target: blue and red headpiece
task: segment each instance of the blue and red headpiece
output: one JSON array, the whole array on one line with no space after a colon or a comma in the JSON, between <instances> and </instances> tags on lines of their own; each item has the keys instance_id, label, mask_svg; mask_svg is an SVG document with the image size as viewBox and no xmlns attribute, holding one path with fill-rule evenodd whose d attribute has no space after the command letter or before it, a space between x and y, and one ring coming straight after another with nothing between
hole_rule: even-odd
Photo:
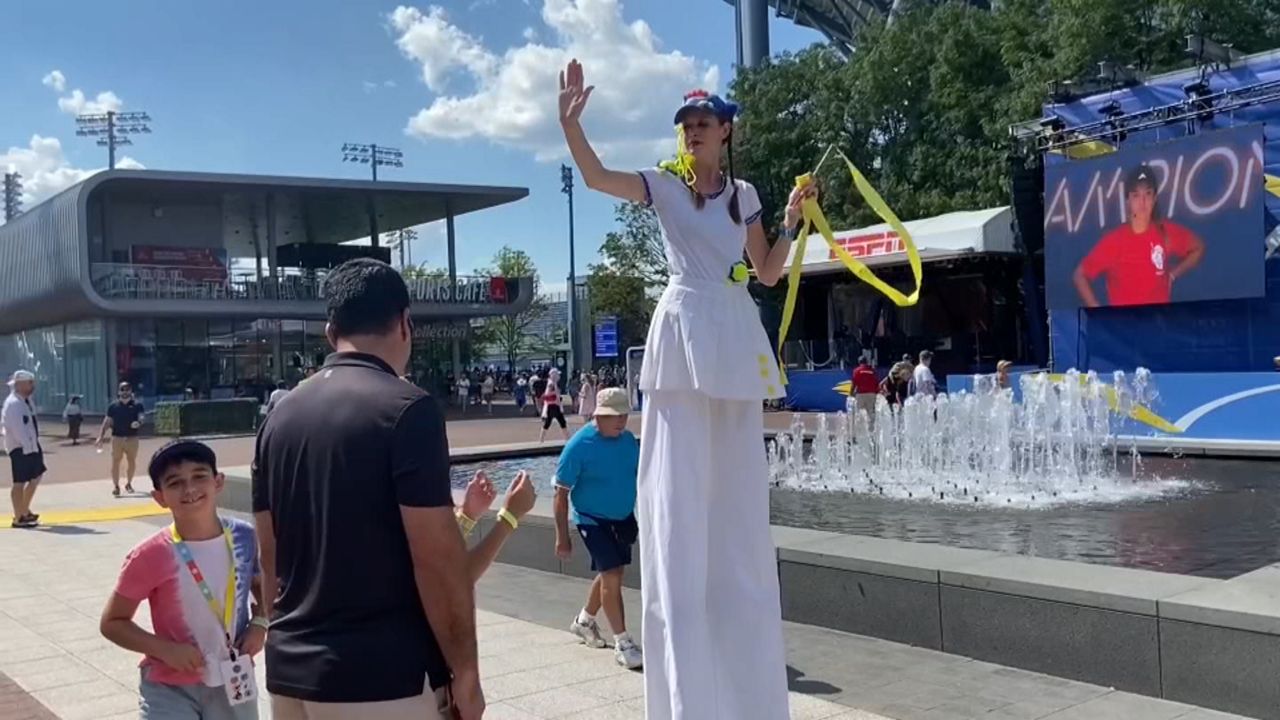
<instances>
[{"instance_id":1,"label":"blue and red headpiece","mask_svg":"<svg viewBox=\"0 0 1280 720\"><path fill-rule=\"evenodd\" d=\"M740 109L738 104L724 100L717 95L711 94L704 90L694 90L685 95L683 104L676 112L674 121L678 126L689 112L700 110L710 112L722 122L733 122Z\"/></svg>"}]
</instances>

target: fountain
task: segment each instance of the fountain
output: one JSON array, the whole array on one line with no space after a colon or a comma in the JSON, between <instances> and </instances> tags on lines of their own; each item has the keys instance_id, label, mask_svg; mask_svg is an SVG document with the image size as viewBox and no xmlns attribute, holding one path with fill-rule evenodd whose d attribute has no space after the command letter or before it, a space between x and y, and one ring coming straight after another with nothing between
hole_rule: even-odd
<instances>
[{"instance_id":1,"label":"fountain","mask_svg":"<svg viewBox=\"0 0 1280 720\"><path fill-rule=\"evenodd\" d=\"M1140 367L1131 378L1117 371L1108 386L1092 372L1085 375L1073 370L1059 376L1037 373L1020 376L1021 401L1008 389L997 388L991 375L975 377L974 393L912 397L896 412L880 397L873 418L864 413L819 415L806 453L806 431L799 417L769 445L768 456L772 485L789 490L854 493L896 499L973 505L1041 508L1064 504L1113 503L1156 498L1183 492L1191 486L1185 480L1142 477L1140 456L1135 446L1120 447L1112 427L1113 417L1127 417L1135 407L1148 407L1157 398L1150 372Z\"/></svg>"}]
</instances>

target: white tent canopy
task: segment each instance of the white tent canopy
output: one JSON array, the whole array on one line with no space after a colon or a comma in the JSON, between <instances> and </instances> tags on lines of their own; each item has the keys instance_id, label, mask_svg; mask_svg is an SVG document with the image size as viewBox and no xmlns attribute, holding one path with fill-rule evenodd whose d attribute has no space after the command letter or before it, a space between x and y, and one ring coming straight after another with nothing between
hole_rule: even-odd
<instances>
[{"instance_id":1,"label":"white tent canopy","mask_svg":"<svg viewBox=\"0 0 1280 720\"><path fill-rule=\"evenodd\" d=\"M1011 207L1004 206L981 210L955 212L904 223L919 250L922 260L938 260L984 253L1015 253L1013 222ZM849 253L870 267L906 263L907 257L902 241L886 223L865 228L835 232L834 237ZM802 262L802 275L808 275L841 271L844 267L819 234L809 238ZM795 259L797 244L793 244L786 268L790 268Z\"/></svg>"}]
</instances>

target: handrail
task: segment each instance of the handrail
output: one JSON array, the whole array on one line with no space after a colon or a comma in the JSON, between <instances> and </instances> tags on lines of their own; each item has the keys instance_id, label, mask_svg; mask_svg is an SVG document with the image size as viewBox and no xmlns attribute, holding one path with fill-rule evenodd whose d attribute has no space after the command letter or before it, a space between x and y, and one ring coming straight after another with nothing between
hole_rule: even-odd
<instances>
[{"instance_id":1,"label":"handrail","mask_svg":"<svg viewBox=\"0 0 1280 720\"><path fill-rule=\"evenodd\" d=\"M119 263L94 263L91 267L91 281L96 291L105 298L120 299L226 300L230 301L269 300L323 301L323 282L328 269L277 268L276 276L259 276L256 271L232 270L220 266L154 265ZM411 300L416 303L506 304L513 301L505 279L485 276L457 276L455 285L445 276L405 277Z\"/></svg>"}]
</instances>

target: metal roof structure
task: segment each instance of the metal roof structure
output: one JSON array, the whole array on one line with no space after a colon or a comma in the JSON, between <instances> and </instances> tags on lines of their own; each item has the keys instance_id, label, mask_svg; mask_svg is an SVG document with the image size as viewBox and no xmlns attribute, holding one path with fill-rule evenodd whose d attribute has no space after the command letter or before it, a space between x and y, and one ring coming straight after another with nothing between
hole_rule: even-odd
<instances>
[{"instance_id":1,"label":"metal roof structure","mask_svg":"<svg viewBox=\"0 0 1280 720\"><path fill-rule=\"evenodd\" d=\"M801 26L818 31L847 55L853 51L858 33L862 27L876 18L903 11L913 4L933 0L767 0L769 6L775 10L776 16L789 19ZM990 9L991 0L969 0L969 4ZM741 0L724 0L728 4L736 7Z\"/></svg>"},{"instance_id":2,"label":"metal roof structure","mask_svg":"<svg viewBox=\"0 0 1280 720\"><path fill-rule=\"evenodd\" d=\"M266 226L283 243L334 244L369 236L371 212L376 216L379 234L510 203L528 196L527 188L415 183L118 169L94 174L0 226L0 334L92 317L125 316L208 317L216 314L249 317L323 317L323 301L261 298L234 301L199 299L118 299L102 295L94 284L93 269L110 259L102 257L105 207L121 205L143 211L111 222L110 234L130 238L194 197L217 198L209 214L199 215L214 225L200 236L207 241L211 232L222 238L220 246L254 257L257 233L245 215L263 215L248 198L274 198L278 200ZM414 315L447 317L507 314L528 305L532 295L532 281L522 278L513 298L505 304L473 304L465 301L418 303ZM178 231L173 241L185 247L202 247ZM179 225L194 214L173 219Z\"/></svg>"}]
</instances>

